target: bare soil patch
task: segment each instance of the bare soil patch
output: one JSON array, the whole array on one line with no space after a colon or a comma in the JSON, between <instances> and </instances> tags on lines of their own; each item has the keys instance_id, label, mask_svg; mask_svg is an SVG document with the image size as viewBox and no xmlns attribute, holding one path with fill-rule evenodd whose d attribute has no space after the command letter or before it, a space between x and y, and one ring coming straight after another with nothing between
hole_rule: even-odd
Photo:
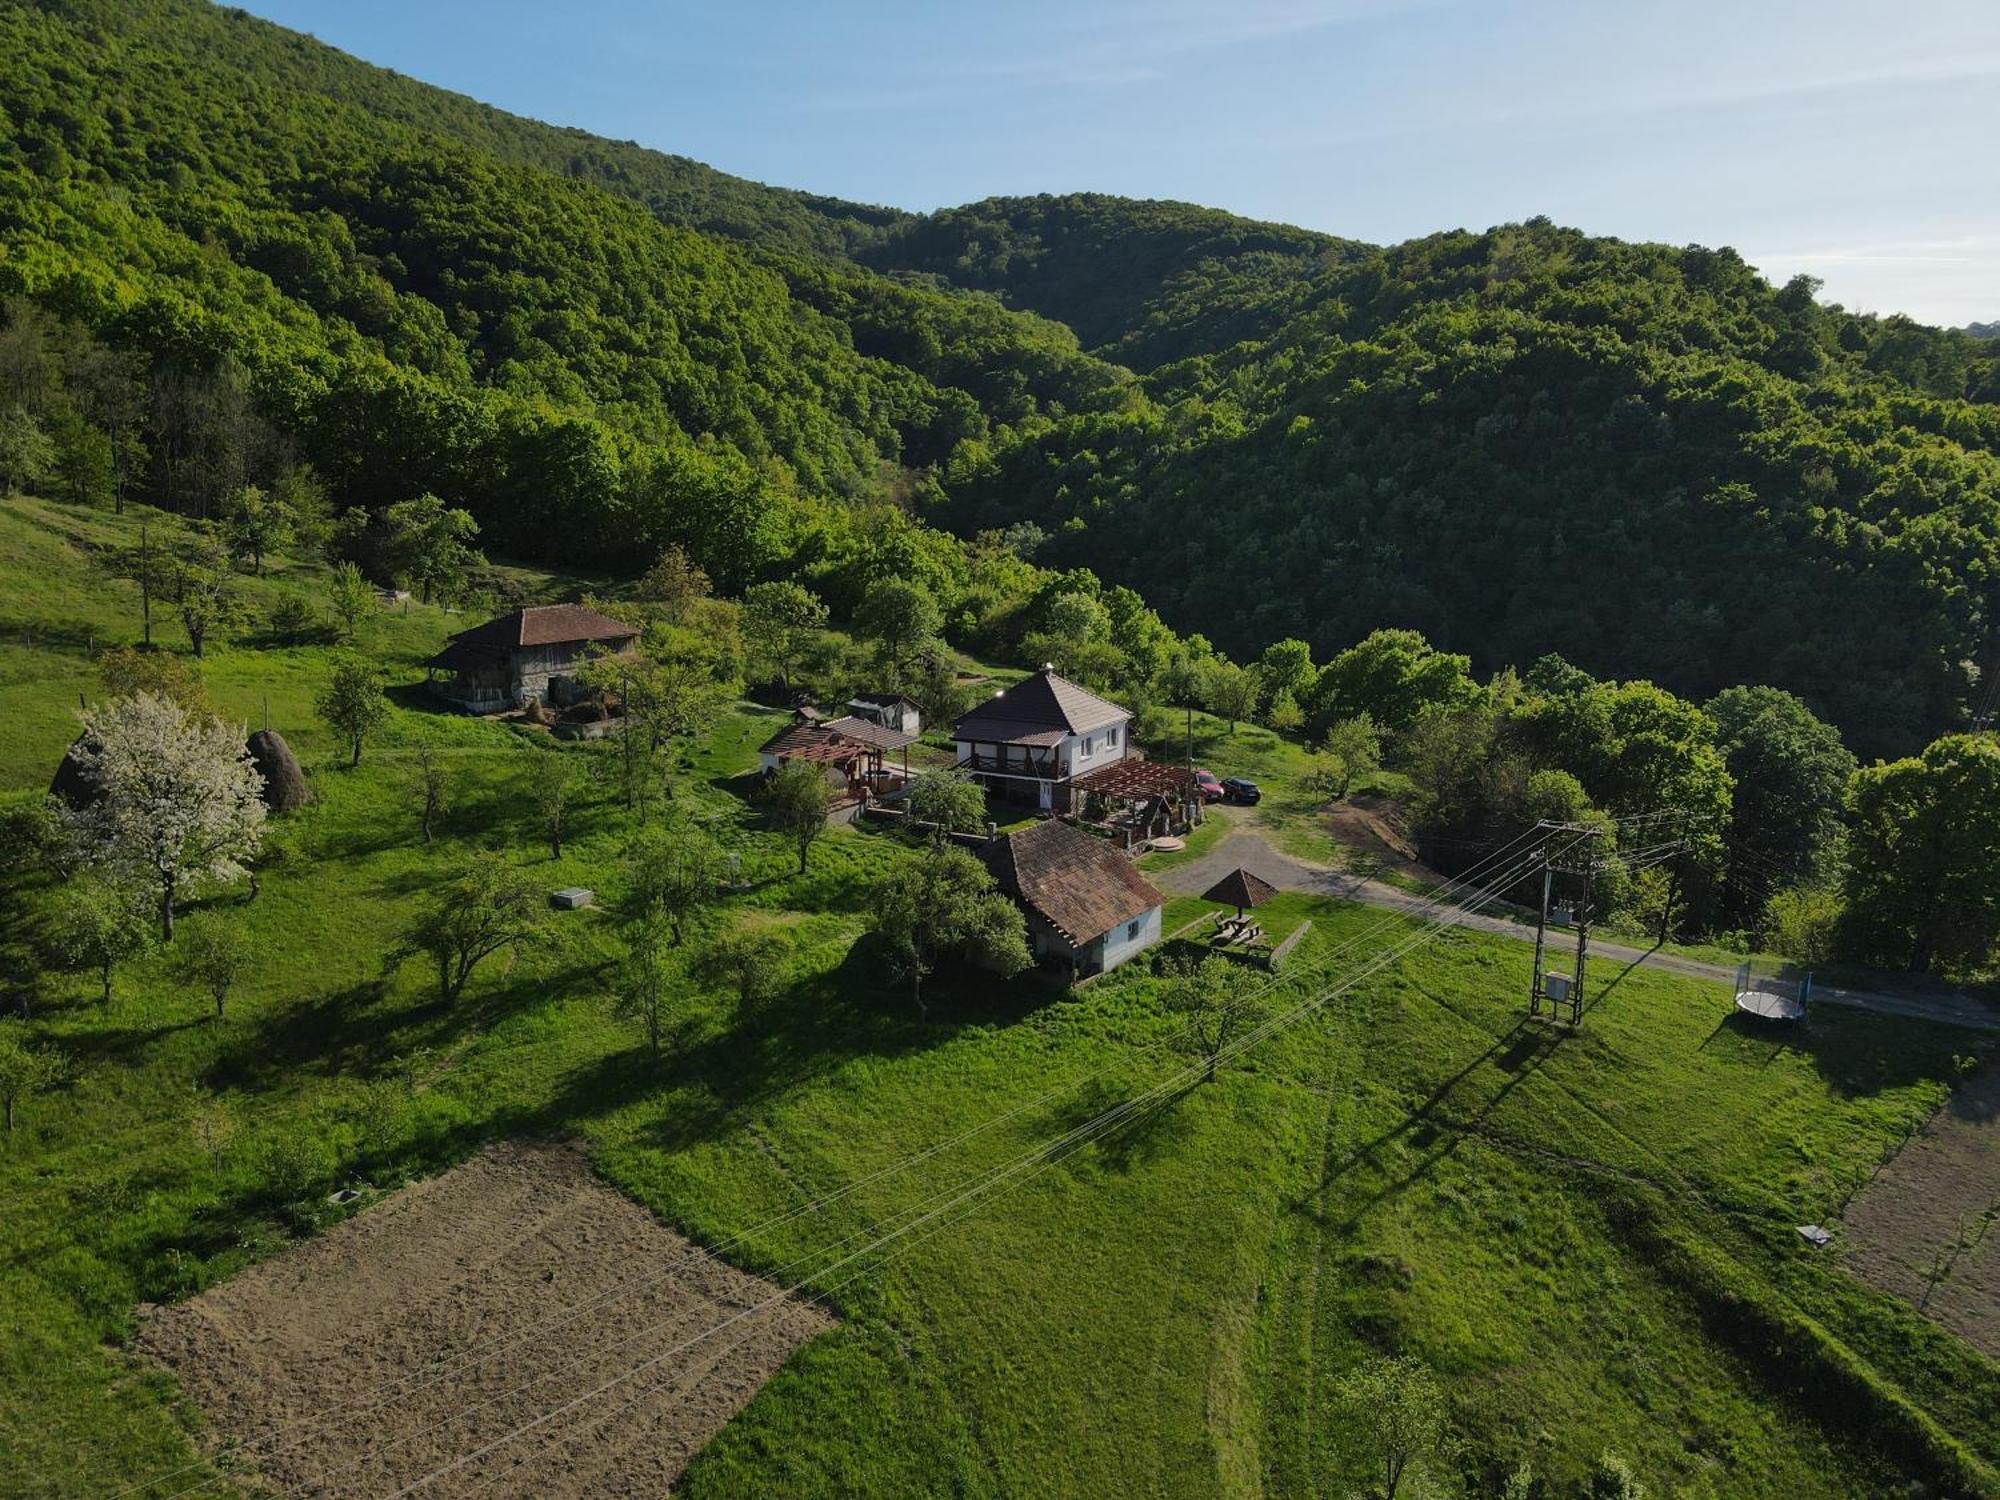
<instances>
[{"instance_id":1,"label":"bare soil patch","mask_svg":"<svg viewBox=\"0 0 2000 1500\"><path fill-rule=\"evenodd\" d=\"M422 1486L423 1496L658 1496L799 1345L833 1325L821 1309L791 1296L759 1309L779 1288L708 1256L592 1175L581 1153L565 1146L504 1143L441 1176L403 1189L323 1234L184 1303L146 1310L139 1344L173 1370L208 1419L210 1451L241 1450L231 1462L286 1493L330 1497L392 1494L575 1400L577 1406ZM661 1355L657 1362L593 1397L587 1393Z\"/></svg>"},{"instance_id":2,"label":"bare soil patch","mask_svg":"<svg viewBox=\"0 0 2000 1500\"><path fill-rule=\"evenodd\" d=\"M1993 1358L2000 1358L2000 1066L1990 1066L1963 1087L1851 1202L1845 1216L1845 1262L1852 1271L1873 1285L1904 1298Z\"/></svg>"},{"instance_id":3,"label":"bare soil patch","mask_svg":"<svg viewBox=\"0 0 2000 1500\"><path fill-rule=\"evenodd\" d=\"M1394 873L1432 884L1441 883L1445 878L1422 863L1409 832L1407 811L1395 799L1364 793L1335 804L1327 811L1328 825L1334 837L1355 856L1354 867L1370 874Z\"/></svg>"}]
</instances>

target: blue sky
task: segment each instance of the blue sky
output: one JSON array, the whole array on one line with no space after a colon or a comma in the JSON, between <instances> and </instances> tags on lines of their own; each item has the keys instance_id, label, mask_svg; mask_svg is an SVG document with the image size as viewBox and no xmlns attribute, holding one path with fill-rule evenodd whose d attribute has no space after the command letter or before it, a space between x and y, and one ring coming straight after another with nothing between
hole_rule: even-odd
<instances>
[{"instance_id":1,"label":"blue sky","mask_svg":"<svg viewBox=\"0 0 2000 1500\"><path fill-rule=\"evenodd\" d=\"M2000 0L1457 0L1068 0L881 0L748 0L700 5L647 0L250 0L249 9L382 64L521 113L680 153L753 179L922 210L996 194L1083 190L1178 198L1379 242L1544 214L1599 234L1733 246L1778 281L1803 270L1824 279L1827 300L1946 323L2000 318Z\"/></svg>"}]
</instances>

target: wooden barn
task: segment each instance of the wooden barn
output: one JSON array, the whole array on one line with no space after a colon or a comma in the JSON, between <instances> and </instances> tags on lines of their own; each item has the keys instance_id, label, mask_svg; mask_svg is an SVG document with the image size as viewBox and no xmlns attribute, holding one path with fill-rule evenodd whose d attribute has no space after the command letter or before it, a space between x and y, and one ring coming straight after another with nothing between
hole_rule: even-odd
<instances>
[{"instance_id":1,"label":"wooden barn","mask_svg":"<svg viewBox=\"0 0 2000 1500\"><path fill-rule=\"evenodd\" d=\"M582 697L573 677L589 654L614 654L630 648L640 634L637 627L575 604L525 607L453 636L443 650L426 662L434 693L471 713L496 713L524 707L535 701L563 706Z\"/></svg>"}]
</instances>

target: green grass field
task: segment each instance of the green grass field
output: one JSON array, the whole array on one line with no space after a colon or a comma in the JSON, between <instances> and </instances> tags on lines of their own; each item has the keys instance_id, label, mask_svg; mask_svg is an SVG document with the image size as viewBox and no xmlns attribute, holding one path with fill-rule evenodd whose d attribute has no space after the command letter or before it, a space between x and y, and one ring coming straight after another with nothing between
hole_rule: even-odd
<instances>
[{"instance_id":1,"label":"green grass field","mask_svg":"<svg viewBox=\"0 0 2000 1500\"><path fill-rule=\"evenodd\" d=\"M2000 1370L1801 1244L1793 1226L1827 1220L1946 1092L1975 1038L1848 1011L1783 1040L1737 1027L1717 986L1606 964L1585 1027L1562 1035L1523 1024L1521 945L1453 931L1341 993L1201 1085L1035 1172L961 1221L944 1220L831 1296L843 1326L802 1351L694 1463L686 1495L1310 1495L1364 1492L1356 1423L1331 1398L1340 1373L1372 1350L1420 1354L1450 1382L1463 1492L1490 1495L1524 1462L1551 1496L1575 1496L1601 1453L1622 1455L1659 1497L2000 1493ZM439 1008L422 971L382 966L413 897L480 848L500 849L549 887L581 882L615 898L628 822L609 776L596 783L561 863L536 843L523 774L536 753L609 759L602 748L547 749L506 728L404 706L357 770L343 770L309 710L325 650L218 648L206 676L229 713L283 729L308 763L322 807L277 823L259 898L212 898L253 933L258 959L220 1022L153 957L131 966L107 1008L81 979L52 979L29 1026L75 1062L63 1088L29 1102L0 1152L0 1495L103 1495L190 1461L192 1413L123 1349L136 1302L184 1297L327 1222L333 1185L394 1185L511 1133L579 1135L607 1179L704 1243L718 1243L984 1124L984 1132L730 1248L742 1265L776 1274L884 1227L1189 1065L1144 962L1066 996L1037 985L941 973L925 1028L861 946L867 877L906 852L894 834L832 830L805 873L730 788L774 720L746 703L680 758L674 796L739 855L750 888L700 921L780 923L793 940L783 996L754 1019L700 1001L659 1069L605 995L616 921L602 910L559 916L551 944L482 970L456 1008ZM0 504L0 787L38 793L69 738L91 647L136 634L136 595L94 574L84 552L134 524L15 500ZM1309 916L1313 929L1269 1004L1282 1010L1421 929L1380 913L1287 895L1263 910L1274 933ZM445 838L424 848L402 787L416 733L449 736L458 788ZM454 622L420 609L378 621L371 643L405 683ZM40 873L7 886L9 962L59 893ZM1278 784L1295 749L1237 737L1242 754L1203 762ZM315 585L302 567L251 587L262 596Z\"/></svg>"}]
</instances>

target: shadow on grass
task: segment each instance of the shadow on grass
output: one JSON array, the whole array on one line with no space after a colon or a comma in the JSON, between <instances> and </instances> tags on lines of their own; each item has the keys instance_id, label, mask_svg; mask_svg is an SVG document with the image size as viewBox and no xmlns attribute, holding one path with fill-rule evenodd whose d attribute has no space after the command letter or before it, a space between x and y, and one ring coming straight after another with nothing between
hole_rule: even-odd
<instances>
[{"instance_id":1,"label":"shadow on grass","mask_svg":"<svg viewBox=\"0 0 2000 1500\"><path fill-rule=\"evenodd\" d=\"M1454 1153L1467 1134L1476 1133L1508 1096L1553 1057L1569 1032L1532 1023L1523 1018L1445 1080L1396 1123L1329 1165L1314 1189L1287 1205L1294 1211L1346 1233L1353 1230L1372 1209L1401 1194L1430 1174L1442 1159ZM1319 1201L1338 1183L1363 1167L1379 1167L1386 1148L1401 1139L1424 1154L1414 1167L1363 1195L1337 1223ZM1469 1111L1441 1120L1441 1112L1455 1091L1489 1061L1509 1075L1503 1084Z\"/></svg>"}]
</instances>

